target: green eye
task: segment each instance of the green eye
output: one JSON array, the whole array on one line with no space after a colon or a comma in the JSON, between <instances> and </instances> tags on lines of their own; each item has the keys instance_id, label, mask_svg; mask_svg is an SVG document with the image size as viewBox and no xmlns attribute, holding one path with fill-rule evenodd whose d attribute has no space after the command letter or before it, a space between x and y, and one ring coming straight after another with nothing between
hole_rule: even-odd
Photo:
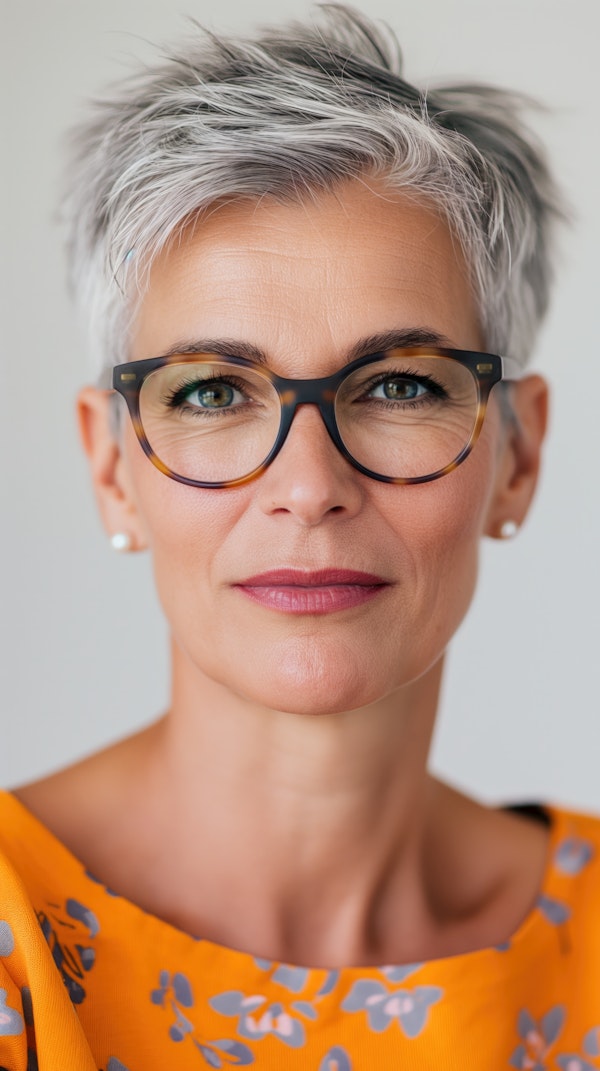
<instances>
[{"instance_id":1,"label":"green eye","mask_svg":"<svg viewBox=\"0 0 600 1071\"><path fill-rule=\"evenodd\" d=\"M424 386L417 381L398 377L385 379L374 388L371 393L373 397L383 397L388 400L405 401L412 400L426 393Z\"/></svg>"},{"instance_id":2,"label":"green eye","mask_svg":"<svg viewBox=\"0 0 600 1071\"><path fill-rule=\"evenodd\" d=\"M186 396L186 402L197 405L203 408L216 409L225 408L241 400L241 396L233 387L226 383L222 382L213 382L201 387L197 387ZM238 397L236 400L236 393Z\"/></svg>"}]
</instances>

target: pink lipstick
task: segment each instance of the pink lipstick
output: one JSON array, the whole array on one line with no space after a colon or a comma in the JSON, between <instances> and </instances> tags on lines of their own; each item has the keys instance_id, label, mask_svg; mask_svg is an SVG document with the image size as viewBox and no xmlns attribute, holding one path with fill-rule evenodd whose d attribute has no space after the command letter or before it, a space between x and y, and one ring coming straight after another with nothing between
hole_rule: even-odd
<instances>
[{"instance_id":1,"label":"pink lipstick","mask_svg":"<svg viewBox=\"0 0 600 1071\"><path fill-rule=\"evenodd\" d=\"M294 614L326 614L356 607L374 598L389 586L388 582L379 576L353 570L325 569L314 571L305 571L285 568L270 571L250 577L234 585L245 596L267 608Z\"/></svg>"}]
</instances>

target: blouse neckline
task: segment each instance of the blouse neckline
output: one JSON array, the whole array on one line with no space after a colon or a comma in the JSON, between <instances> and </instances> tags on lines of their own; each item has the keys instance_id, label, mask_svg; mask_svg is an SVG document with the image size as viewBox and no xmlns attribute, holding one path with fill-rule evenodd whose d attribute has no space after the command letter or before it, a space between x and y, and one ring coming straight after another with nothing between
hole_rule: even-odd
<instances>
[{"instance_id":1,"label":"blouse neckline","mask_svg":"<svg viewBox=\"0 0 600 1071\"><path fill-rule=\"evenodd\" d=\"M276 967L324 976L333 972L350 980L375 974L398 975L424 968L441 980L451 978L454 982L474 976L472 972L486 966L501 977L510 970L511 954L526 944L544 945L555 938L551 907L565 900L564 877L555 865L558 847L568 835L571 816L561 808L545 805L540 809L549 821L549 835L542 881L536 900L509 940L497 946L490 946L416 964L348 965L338 968L280 963L191 934L148 912L135 903L103 885L49 828L12 793L0 790L0 812L6 812L0 824L0 845L11 844L9 859L17 848L17 869L21 872L27 871L37 886L44 889L60 873L60 882L70 896L71 885L80 890L82 878L88 880L90 892L88 899L109 898L137 944L141 930L145 939L178 946L180 953L201 949L212 960L219 958L232 975L253 965L261 968Z\"/></svg>"}]
</instances>

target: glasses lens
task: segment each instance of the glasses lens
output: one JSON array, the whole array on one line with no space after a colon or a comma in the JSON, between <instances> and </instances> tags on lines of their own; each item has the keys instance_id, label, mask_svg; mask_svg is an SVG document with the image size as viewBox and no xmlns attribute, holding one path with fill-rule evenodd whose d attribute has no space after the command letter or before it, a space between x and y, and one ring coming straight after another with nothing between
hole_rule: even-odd
<instances>
[{"instance_id":1,"label":"glasses lens","mask_svg":"<svg viewBox=\"0 0 600 1071\"><path fill-rule=\"evenodd\" d=\"M342 441L355 460L379 475L395 478L418 478L436 473L454 461L469 442L477 420L478 400L477 384L469 369L456 360L438 356L410 356L390 353L383 359L358 369L342 382L336 400L336 418Z\"/></svg>"},{"instance_id":2,"label":"glasses lens","mask_svg":"<svg viewBox=\"0 0 600 1071\"><path fill-rule=\"evenodd\" d=\"M140 394L140 417L146 437L157 457L175 474L189 479L216 484L241 478L260 466L269 453L276 439L280 421L279 396L268 378L241 366L209 360L168 364L156 370L144 380Z\"/></svg>"}]
</instances>

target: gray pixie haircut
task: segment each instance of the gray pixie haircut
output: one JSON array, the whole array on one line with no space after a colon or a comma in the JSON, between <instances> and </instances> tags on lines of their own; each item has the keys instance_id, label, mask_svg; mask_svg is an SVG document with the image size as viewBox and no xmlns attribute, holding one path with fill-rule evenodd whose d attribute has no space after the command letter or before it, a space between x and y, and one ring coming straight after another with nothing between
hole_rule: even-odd
<instances>
[{"instance_id":1,"label":"gray pixie haircut","mask_svg":"<svg viewBox=\"0 0 600 1071\"><path fill-rule=\"evenodd\" d=\"M334 189L343 179L383 178L391 189L422 196L442 214L462 248L470 272L487 349L526 361L547 306L551 271L550 241L555 219L561 215L559 199L543 153L522 120L525 99L489 86L464 84L421 91L403 79L400 49L392 32L346 6L323 4L309 23L290 22L243 39L217 36L195 26L183 47L122 82L75 133L65 206L71 283L88 321L98 373L128 358L128 326L154 256L179 235L186 223L224 201L271 196L284 202Z\"/></svg>"}]
</instances>

